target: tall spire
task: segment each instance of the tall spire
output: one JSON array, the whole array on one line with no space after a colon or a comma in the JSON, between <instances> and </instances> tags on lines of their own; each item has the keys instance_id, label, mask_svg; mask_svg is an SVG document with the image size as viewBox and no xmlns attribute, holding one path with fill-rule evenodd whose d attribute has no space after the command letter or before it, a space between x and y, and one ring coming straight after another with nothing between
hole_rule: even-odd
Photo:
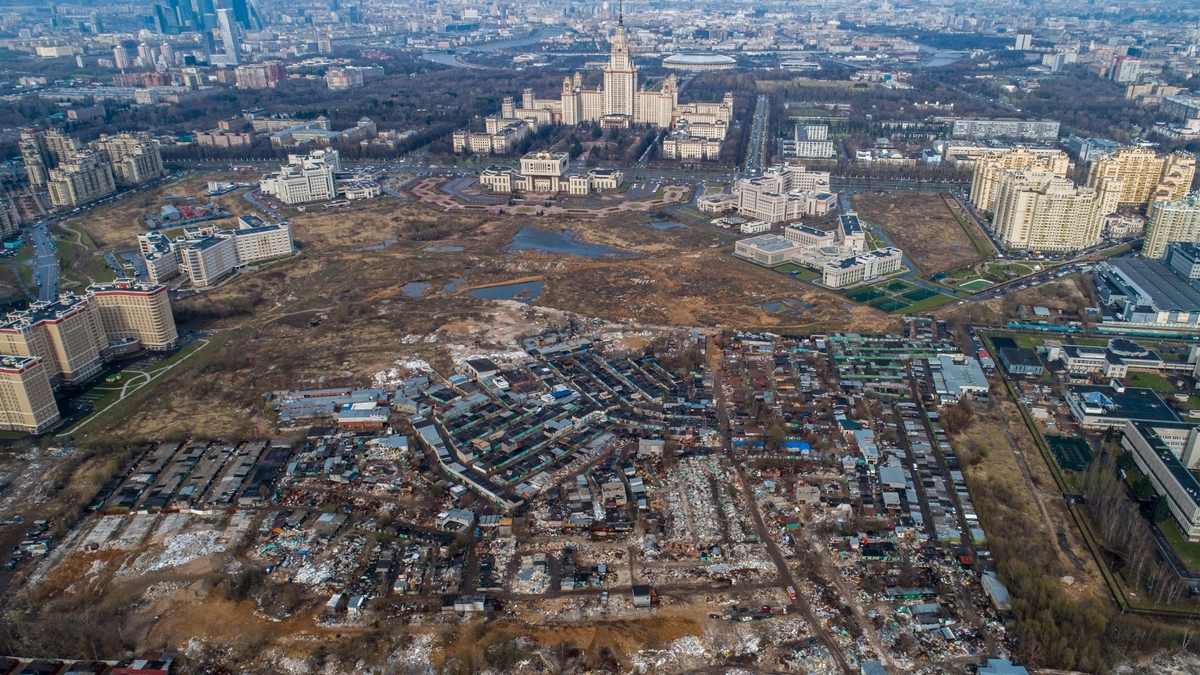
<instances>
[{"instance_id":1,"label":"tall spire","mask_svg":"<svg viewBox=\"0 0 1200 675\"><path fill-rule=\"evenodd\" d=\"M619 25L623 26L623 0L619 0Z\"/></svg>"}]
</instances>

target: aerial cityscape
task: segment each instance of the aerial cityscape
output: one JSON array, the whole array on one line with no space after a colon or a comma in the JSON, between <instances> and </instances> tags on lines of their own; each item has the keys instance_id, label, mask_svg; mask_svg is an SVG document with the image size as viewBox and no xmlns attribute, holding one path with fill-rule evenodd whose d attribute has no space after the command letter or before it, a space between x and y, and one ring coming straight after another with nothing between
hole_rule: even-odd
<instances>
[{"instance_id":1,"label":"aerial cityscape","mask_svg":"<svg viewBox=\"0 0 1200 675\"><path fill-rule=\"evenodd\" d=\"M1200 5L1174 0L978 4L902 0L766 3L467 0L147 0L116 4L0 3L0 675L468 674L1189 675L1200 671Z\"/></svg>"}]
</instances>

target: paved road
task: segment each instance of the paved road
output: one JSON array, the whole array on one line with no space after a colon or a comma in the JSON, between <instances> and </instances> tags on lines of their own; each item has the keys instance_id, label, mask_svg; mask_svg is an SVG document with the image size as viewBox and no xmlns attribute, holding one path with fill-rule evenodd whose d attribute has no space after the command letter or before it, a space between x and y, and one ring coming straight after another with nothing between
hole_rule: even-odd
<instances>
[{"instance_id":1,"label":"paved road","mask_svg":"<svg viewBox=\"0 0 1200 675\"><path fill-rule=\"evenodd\" d=\"M57 296L59 277L59 265L56 248L50 239L48 232L50 221L42 221L29 229L30 239L33 245L34 257L31 263L35 273L34 278L36 283L40 283L38 296L39 301L53 301Z\"/></svg>"},{"instance_id":2,"label":"paved road","mask_svg":"<svg viewBox=\"0 0 1200 675\"><path fill-rule=\"evenodd\" d=\"M768 133L768 121L770 113L770 94L760 94L757 98L752 123L751 136L746 158L745 169L747 173L754 174L760 173L764 167L767 154L766 146Z\"/></svg>"}]
</instances>

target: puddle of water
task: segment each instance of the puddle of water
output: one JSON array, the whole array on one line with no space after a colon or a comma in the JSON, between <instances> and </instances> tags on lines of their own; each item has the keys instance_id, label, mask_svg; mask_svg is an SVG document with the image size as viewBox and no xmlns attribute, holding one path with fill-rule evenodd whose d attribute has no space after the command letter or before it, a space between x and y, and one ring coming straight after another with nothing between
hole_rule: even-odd
<instances>
[{"instance_id":1,"label":"puddle of water","mask_svg":"<svg viewBox=\"0 0 1200 675\"><path fill-rule=\"evenodd\" d=\"M484 288L471 291L470 295L477 298L496 300L515 300L529 305L540 296L544 288L544 283L535 281Z\"/></svg>"},{"instance_id":2,"label":"puddle of water","mask_svg":"<svg viewBox=\"0 0 1200 675\"><path fill-rule=\"evenodd\" d=\"M596 258L606 255L628 256L633 254L628 252L603 246L587 244L581 241L576 233L569 230L561 233L555 232L544 232L525 226L514 237L513 241L505 248L509 250L535 250L553 253L568 254L591 258Z\"/></svg>"},{"instance_id":3,"label":"puddle of water","mask_svg":"<svg viewBox=\"0 0 1200 675\"><path fill-rule=\"evenodd\" d=\"M375 251L384 249L385 247L389 245L398 243L399 239L388 239L379 244L371 246L355 249L354 250L359 252L364 251Z\"/></svg>"},{"instance_id":4,"label":"puddle of water","mask_svg":"<svg viewBox=\"0 0 1200 675\"><path fill-rule=\"evenodd\" d=\"M460 252L464 250L464 246L450 245L446 245L442 246L431 246L421 249L425 252Z\"/></svg>"},{"instance_id":5,"label":"puddle of water","mask_svg":"<svg viewBox=\"0 0 1200 675\"><path fill-rule=\"evenodd\" d=\"M644 222L638 224L642 226L648 226L658 230L665 230L678 228L681 229L691 229L689 225L673 222Z\"/></svg>"},{"instance_id":6,"label":"puddle of water","mask_svg":"<svg viewBox=\"0 0 1200 675\"><path fill-rule=\"evenodd\" d=\"M449 293L454 291L457 287L466 283L466 279L462 278L452 278L448 283L443 286L442 291Z\"/></svg>"},{"instance_id":7,"label":"puddle of water","mask_svg":"<svg viewBox=\"0 0 1200 675\"><path fill-rule=\"evenodd\" d=\"M429 282L410 282L401 288L405 297L414 298L419 298L432 284Z\"/></svg>"}]
</instances>

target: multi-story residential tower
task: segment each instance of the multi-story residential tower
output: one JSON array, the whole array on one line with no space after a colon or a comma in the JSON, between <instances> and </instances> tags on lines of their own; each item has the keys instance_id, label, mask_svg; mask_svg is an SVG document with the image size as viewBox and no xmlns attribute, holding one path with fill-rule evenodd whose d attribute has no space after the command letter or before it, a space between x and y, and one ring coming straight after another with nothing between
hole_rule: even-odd
<instances>
[{"instance_id":1,"label":"multi-story residential tower","mask_svg":"<svg viewBox=\"0 0 1200 675\"><path fill-rule=\"evenodd\" d=\"M47 186L51 202L56 208L72 208L113 195L116 189L112 167L100 151L89 149L80 151L62 161L57 168L50 170Z\"/></svg>"},{"instance_id":2,"label":"multi-story residential tower","mask_svg":"<svg viewBox=\"0 0 1200 675\"><path fill-rule=\"evenodd\" d=\"M1180 199L1153 201L1149 209L1145 240L1142 250L1142 255L1147 258L1159 259L1163 258L1170 243L1179 242L1200 243L1200 193L1195 193Z\"/></svg>"},{"instance_id":3,"label":"multi-story residential tower","mask_svg":"<svg viewBox=\"0 0 1200 675\"><path fill-rule=\"evenodd\" d=\"M144 348L152 350L164 350L172 348L178 341L176 326L165 286L128 280L118 280L112 283L94 284L88 288L92 309L98 314L101 326L108 342L120 341L132 339L140 341Z\"/></svg>"},{"instance_id":4,"label":"multi-story residential tower","mask_svg":"<svg viewBox=\"0 0 1200 675\"><path fill-rule=\"evenodd\" d=\"M0 429L20 431L32 434L39 434L49 429L61 418L47 374L46 360L39 356L0 356Z\"/></svg>"},{"instance_id":5,"label":"multi-story residential tower","mask_svg":"<svg viewBox=\"0 0 1200 675\"><path fill-rule=\"evenodd\" d=\"M989 150L982 154L975 162L971 193L971 202L978 209L991 212L995 211L995 200L1000 180L1006 171L1014 170L1040 171L1049 169L1056 177L1065 178L1071 167L1070 156L1058 149L1015 147Z\"/></svg>"},{"instance_id":6,"label":"multi-story residential tower","mask_svg":"<svg viewBox=\"0 0 1200 675\"><path fill-rule=\"evenodd\" d=\"M54 384L77 384L98 373L103 363L101 352L107 345L107 340L96 313L91 311L89 298L68 293L51 302L35 302L25 311L10 313L0 327L0 354L12 356L38 356L46 360L50 381Z\"/></svg>"},{"instance_id":7,"label":"multi-story residential tower","mask_svg":"<svg viewBox=\"0 0 1200 675\"><path fill-rule=\"evenodd\" d=\"M1099 242L1103 217L1115 209L1116 203L1103 201L1100 192L1090 188L1079 188L1071 181L1058 177L1051 170L1028 171L1015 170L1006 172L1001 179L995 205L994 226L1005 248L1045 251L1071 251L1086 248Z\"/></svg>"},{"instance_id":8,"label":"multi-story residential tower","mask_svg":"<svg viewBox=\"0 0 1200 675\"><path fill-rule=\"evenodd\" d=\"M1094 189L1102 189L1104 181L1115 178L1121 181L1118 203L1126 205L1144 205L1159 199L1171 200L1183 198L1188 192L1196 170L1196 156L1181 152L1163 156L1149 148L1124 148L1097 159L1089 171L1088 186Z\"/></svg>"},{"instance_id":9,"label":"multi-story residential tower","mask_svg":"<svg viewBox=\"0 0 1200 675\"><path fill-rule=\"evenodd\" d=\"M144 184L162 177L164 171L158 143L148 135L143 133L123 133L113 136L100 136L99 144L111 163L114 180L117 186L130 187Z\"/></svg>"}]
</instances>

